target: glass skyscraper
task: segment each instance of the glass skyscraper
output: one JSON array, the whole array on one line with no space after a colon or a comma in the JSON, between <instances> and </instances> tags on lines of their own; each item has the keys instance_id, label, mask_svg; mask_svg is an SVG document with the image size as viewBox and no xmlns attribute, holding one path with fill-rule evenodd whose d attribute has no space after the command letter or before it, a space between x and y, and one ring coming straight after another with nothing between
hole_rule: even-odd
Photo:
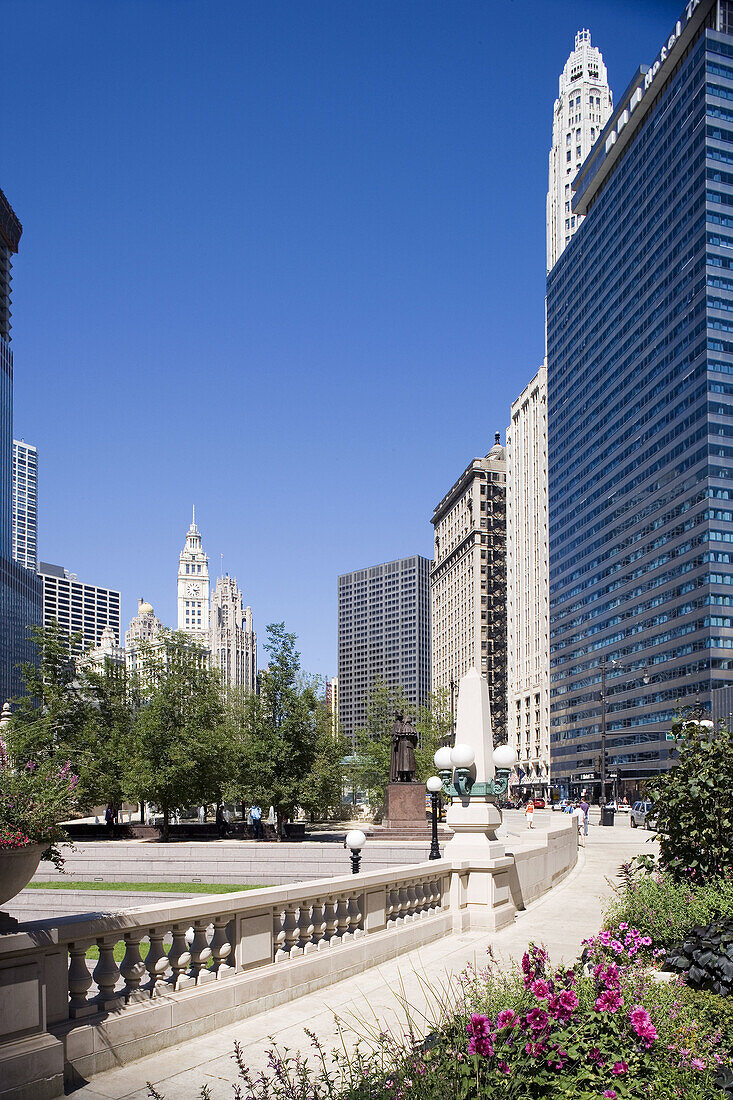
<instances>
[{"instance_id":1,"label":"glass skyscraper","mask_svg":"<svg viewBox=\"0 0 733 1100\"><path fill-rule=\"evenodd\" d=\"M575 180L573 210L585 219L547 278L550 622L550 728L552 781L566 791L599 794L601 734L605 715L608 778L632 797L646 778L670 765L666 730L680 706L696 700L710 707L712 689L733 683L733 3L723 0L690 0L650 66L639 68Z\"/></svg>"},{"instance_id":2,"label":"glass skyscraper","mask_svg":"<svg viewBox=\"0 0 733 1100\"><path fill-rule=\"evenodd\" d=\"M11 256L18 251L22 227L4 194L0 190L0 703L22 692L19 664L35 659L35 651L29 635L29 626L42 622L42 583L35 573L13 559L12 532L13 500L13 359L10 347L10 318Z\"/></svg>"}]
</instances>

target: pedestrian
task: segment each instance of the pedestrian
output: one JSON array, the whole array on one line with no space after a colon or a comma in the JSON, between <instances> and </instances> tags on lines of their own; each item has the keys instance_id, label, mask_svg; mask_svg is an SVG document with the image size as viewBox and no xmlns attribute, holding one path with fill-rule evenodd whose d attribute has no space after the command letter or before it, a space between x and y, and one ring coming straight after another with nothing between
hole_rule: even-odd
<instances>
[{"instance_id":1,"label":"pedestrian","mask_svg":"<svg viewBox=\"0 0 733 1100\"><path fill-rule=\"evenodd\" d=\"M576 801L572 814L572 819L576 824L578 833L579 843L582 847L584 844L584 831L585 816L581 807L580 803Z\"/></svg>"},{"instance_id":2,"label":"pedestrian","mask_svg":"<svg viewBox=\"0 0 733 1100\"><path fill-rule=\"evenodd\" d=\"M529 830L533 828L534 803L531 798L527 803L525 809L525 816Z\"/></svg>"},{"instance_id":3,"label":"pedestrian","mask_svg":"<svg viewBox=\"0 0 733 1100\"><path fill-rule=\"evenodd\" d=\"M224 839L228 835L229 827L224 812L223 806L219 804L216 811L216 825L218 833L220 839Z\"/></svg>"},{"instance_id":4,"label":"pedestrian","mask_svg":"<svg viewBox=\"0 0 733 1100\"><path fill-rule=\"evenodd\" d=\"M584 817L584 835L587 836L588 834L589 818L589 805L584 796L580 803L580 807L583 811Z\"/></svg>"},{"instance_id":5,"label":"pedestrian","mask_svg":"<svg viewBox=\"0 0 733 1100\"><path fill-rule=\"evenodd\" d=\"M262 812L259 805L254 805L250 807L249 816L251 820L253 828L254 839L258 840L262 838L263 834L262 825Z\"/></svg>"},{"instance_id":6,"label":"pedestrian","mask_svg":"<svg viewBox=\"0 0 733 1100\"><path fill-rule=\"evenodd\" d=\"M114 828L114 812L111 804L108 804L105 811L105 822L108 834L112 835Z\"/></svg>"}]
</instances>

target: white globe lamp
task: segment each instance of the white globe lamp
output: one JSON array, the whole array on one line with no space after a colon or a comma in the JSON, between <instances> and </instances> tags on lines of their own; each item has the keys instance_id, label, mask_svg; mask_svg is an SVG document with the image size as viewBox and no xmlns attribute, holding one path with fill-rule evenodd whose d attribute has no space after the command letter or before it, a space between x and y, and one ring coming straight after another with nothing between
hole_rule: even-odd
<instances>
[{"instance_id":1,"label":"white globe lamp","mask_svg":"<svg viewBox=\"0 0 733 1100\"><path fill-rule=\"evenodd\" d=\"M457 769L468 769L473 765L475 758L475 754L470 745L458 743L450 751L450 758L453 767Z\"/></svg>"},{"instance_id":2,"label":"white globe lamp","mask_svg":"<svg viewBox=\"0 0 733 1100\"><path fill-rule=\"evenodd\" d=\"M438 749L434 755L434 765L438 771L451 771L453 766L451 756L451 749L446 746Z\"/></svg>"},{"instance_id":3,"label":"white globe lamp","mask_svg":"<svg viewBox=\"0 0 733 1100\"><path fill-rule=\"evenodd\" d=\"M430 794L436 794L442 790L442 780L437 776L432 776L427 780L426 785L427 789Z\"/></svg>"},{"instance_id":4,"label":"white globe lamp","mask_svg":"<svg viewBox=\"0 0 733 1100\"><path fill-rule=\"evenodd\" d=\"M516 751L510 744L504 744L499 746L494 750L493 755L494 764L497 769L504 771L511 771L518 759Z\"/></svg>"}]
</instances>

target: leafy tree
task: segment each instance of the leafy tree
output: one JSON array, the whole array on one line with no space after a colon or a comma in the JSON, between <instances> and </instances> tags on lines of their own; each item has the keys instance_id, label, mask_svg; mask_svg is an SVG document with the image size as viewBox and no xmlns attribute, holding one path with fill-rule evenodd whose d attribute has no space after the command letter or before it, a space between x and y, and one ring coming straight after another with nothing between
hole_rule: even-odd
<instances>
[{"instance_id":1,"label":"leafy tree","mask_svg":"<svg viewBox=\"0 0 733 1100\"><path fill-rule=\"evenodd\" d=\"M165 635L163 641L144 655L144 680L140 690L145 698L135 719L131 765L131 787L139 800L149 800L161 808L163 815L162 840L168 840L171 813L189 806L220 799L232 765L224 724L224 709L219 678L216 672L206 667L205 652L180 631Z\"/></svg>"},{"instance_id":2,"label":"leafy tree","mask_svg":"<svg viewBox=\"0 0 733 1100\"><path fill-rule=\"evenodd\" d=\"M702 882L712 879L730 879L733 874L733 735L722 723L717 731L696 721L680 716L671 727L677 739L677 763L669 771L655 778L648 786L649 795L655 806L656 830L660 845L660 863L676 881Z\"/></svg>"},{"instance_id":3,"label":"leafy tree","mask_svg":"<svg viewBox=\"0 0 733 1100\"><path fill-rule=\"evenodd\" d=\"M267 626L268 643L264 646L270 657L268 667L260 676L260 694L247 696L235 722L234 738L238 743L237 777L231 790L248 803L274 807L279 838L284 817L292 818L300 806L314 814L331 807L341 799L341 762L344 746L330 737L330 717L318 697L315 682L302 679L299 654L295 648L296 636L286 631L284 622Z\"/></svg>"}]
</instances>

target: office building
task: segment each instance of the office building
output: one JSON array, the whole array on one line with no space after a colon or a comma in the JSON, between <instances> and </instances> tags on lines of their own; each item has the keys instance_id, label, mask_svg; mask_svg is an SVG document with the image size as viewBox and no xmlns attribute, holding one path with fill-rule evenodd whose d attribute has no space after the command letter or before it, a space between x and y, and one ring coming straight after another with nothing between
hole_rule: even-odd
<instances>
[{"instance_id":1,"label":"office building","mask_svg":"<svg viewBox=\"0 0 733 1100\"><path fill-rule=\"evenodd\" d=\"M218 578L214 592L211 598L209 647L211 652L212 665L220 670L222 683L226 687L236 687L251 691L256 690L257 676L256 641L251 607L244 607L242 593L233 577L225 575Z\"/></svg>"},{"instance_id":2,"label":"office building","mask_svg":"<svg viewBox=\"0 0 733 1100\"><path fill-rule=\"evenodd\" d=\"M36 661L36 651L30 633L31 627L42 623L42 584L34 572L13 559L13 355L10 347L11 317L10 304L12 257L18 251L22 227L4 194L0 190L0 703L22 693L21 663Z\"/></svg>"},{"instance_id":3,"label":"office building","mask_svg":"<svg viewBox=\"0 0 733 1100\"><path fill-rule=\"evenodd\" d=\"M511 406L511 420L507 435L507 651L511 656L508 666L508 692L507 709L508 739L519 755L517 775L526 793L547 795L549 785L549 644L547 484L547 392L546 369L544 364Z\"/></svg>"},{"instance_id":4,"label":"office building","mask_svg":"<svg viewBox=\"0 0 733 1100\"><path fill-rule=\"evenodd\" d=\"M599 49L592 46L590 31L582 30L575 35L575 47L569 56L559 80L559 93L554 105L552 143L549 158L549 180L546 215L547 227L547 270L552 268L582 220L581 214L572 211L572 181L596 141L612 110L612 94L608 84L606 67Z\"/></svg>"},{"instance_id":5,"label":"office building","mask_svg":"<svg viewBox=\"0 0 733 1100\"><path fill-rule=\"evenodd\" d=\"M338 576L338 715L344 734L349 737L364 726L368 696L375 683L380 680L390 687L402 690L413 712L426 701L430 691L430 637L429 560L417 555Z\"/></svg>"},{"instance_id":6,"label":"office building","mask_svg":"<svg viewBox=\"0 0 733 1100\"><path fill-rule=\"evenodd\" d=\"M573 211L585 219L547 278L547 321L550 595L550 721L552 778L565 790L599 792L603 719L607 729L607 771L612 782L631 795L671 761L665 735L680 705L697 699L709 707L712 692L733 682L733 170L733 4L724 0L692 0L661 39L658 56L637 71L574 183Z\"/></svg>"},{"instance_id":7,"label":"office building","mask_svg":"<svg viewBox=\"0 0 733 1100\"><path fill-rule=\"evenodd\" d=\"M153 605L139 597L137 615L131 620L125 634L125 645L124 652L126 668L128 675L141 677L144 683L147 667L158 659L166 632L162 623L155 615Z\"/></svg>"},{"instance_id":8,"label":"office building","mask_svg":"<svg viewBox=\"0 0 733 1100\"><path fill-rule=\"evenodd\" d=\"M12 525L12 558L29 570L37 571L37 503L38 481L38 455L35 447L22 441L13 440L13 502Z\"/></svg>"},{"instance_id":9,"label":"office building","mask_svg":"<svg viewBox=\"0 0 733 1100\"><path fill-rule=\"evenodd\" d=\"M431 520L434 528L434 557L430 572L430 589L432 620L432 690L451 689L470 668L476 668L488 680L494 738L498 742L506 739L507 650L506 645L506 455L497 432L494 446L485 457L474 459L436 507Z\"/></svg>"},{"instance_id":10,"label":"office building","mask_svg":"<svg viewBox=\"0 0 733 1100\"><path fill-rule=\"evenodd\" d=\"M338 678L334 677L326 680L326 705L331 715L331 730L334 737L338 734L339 729L338 708Z\"/></svg>"},{"instance_id":11,"label":"office building","mask_svg":"<svg viewBox=\"0 0 733 1100\"><path fill-rule=\"evenodd\" d=\"M82 636L78 649L79 654L100 647L105 628L110 627L117 646L120 639L120 592L80 582L76 575L61 567L40 561L39 572L43 587L43 624L46 628L56 622L62 631L71 636L78 633Z\"/></svg>"},{"instance_id":12,"label":"office building","mask_svg":"<svg viewBox=\"0 0 733 1100\"><path fill-rule=\"evenodd\" d=\"M195 510L194 508L192 522L187 533L185 545L179 557L178 583L177 581L178 630L187 633L194 642L208 649L209 645L209 613L210 585L207 555L203 552L201 536L195 522Z\"/></svg>"}]
</instances>

